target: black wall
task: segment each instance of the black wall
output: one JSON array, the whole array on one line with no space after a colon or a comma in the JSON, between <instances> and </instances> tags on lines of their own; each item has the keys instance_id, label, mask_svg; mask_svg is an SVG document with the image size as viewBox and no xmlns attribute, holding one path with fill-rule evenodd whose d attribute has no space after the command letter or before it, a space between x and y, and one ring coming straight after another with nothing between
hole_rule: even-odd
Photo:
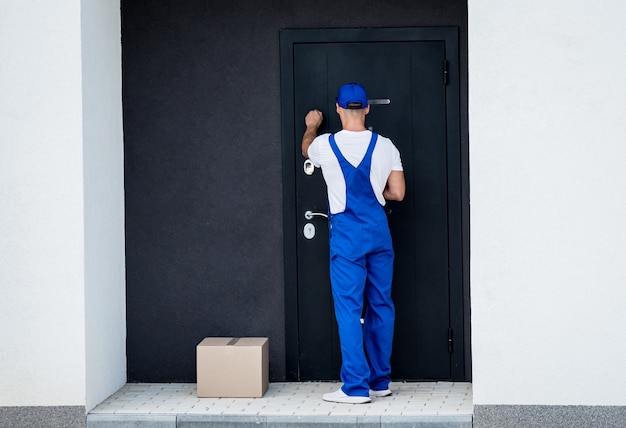
<instances>
[{"instance_id":1,"label":"black wall","mask_svg":"<svg viewBox=\"0 0 626 428\"><path fill-rule=\"evenodd\" d=\"M274 381L285 379L283 251L279 29L292 28L336 28L430 26L459 26L461 35L463 163L463 176L467 178L467 8L465 0L309 1L180 0L122 1L123 86L126 193L127 315L128 381L133 382L195 382L195 346L205 336L266 336L270 338L270 378Z\"/></svg>"}]
</instances>

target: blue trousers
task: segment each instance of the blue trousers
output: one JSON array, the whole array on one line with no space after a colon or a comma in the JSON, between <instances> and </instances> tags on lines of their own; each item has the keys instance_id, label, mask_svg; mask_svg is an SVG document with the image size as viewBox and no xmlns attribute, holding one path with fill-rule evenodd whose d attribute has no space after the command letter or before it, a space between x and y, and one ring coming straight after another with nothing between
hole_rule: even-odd
<instances>
[{"instance_id":1,"label":"blue trousers","mask_svg":"<svg viewBox=\"0 0 626 428\"><path fill-rule=\"evenodd\" d=\"M341 378L344 384L342 388L347 395L360 396L369 396L369 389L379 390L388 389L391 369L390 362L394 329L395 313L391 295L394 256L389 231L384 217L384 226L381 231L380 225L364 225L353 222L348 215L338 215L332 217L330 272L336 319L338 324L342 359ZM367 305L363 325L361 321L365 298Z\"/></svg>"}]
</instances>

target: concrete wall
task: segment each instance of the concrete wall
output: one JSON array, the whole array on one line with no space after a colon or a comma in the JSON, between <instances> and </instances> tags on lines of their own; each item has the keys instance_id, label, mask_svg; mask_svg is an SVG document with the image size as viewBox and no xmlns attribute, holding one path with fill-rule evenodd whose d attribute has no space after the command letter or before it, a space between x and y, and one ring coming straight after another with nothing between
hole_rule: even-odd
<instances>
[{"instance_id":1,"label":"concrete wall","mask_svg":"<svg viewBox=\"0 0 626 428\"><path fill-rule=\"evenodd\" d=\"M626 33L622 21L626 13L626 3L615 1L526 0L522 1L470 0L468 4L469 24L469 93L471 212L471 281L474 402L478 405L626 405L624 359L626 340L620 329L626 322L626 262L626 225L624 213L626 206L626 146L623 139L626 134L626 57L622 54Z\"/></svg>"},{"instance_id":2,"label":"concrete wall","mask_svg":"<svg viewBox=\"0 0 626 428\"><path fill-rule=\"evenodd\" d=\"M53 2L38 0L27 2L1 1L0 8L0 283L2 294L0 302L0 406L14 408L8 414L15 418L17 409L32 406L69 407L72 411L95 405L118 387L125 379L124 324L123 166L122 159L119 3L110 1L90 2L71 1Z\"/></svg>"},{"instance_id":3,"label":"concrete wall","mask_svg":"<svg viewBox=\"0 0 626 428\"><path fill-rule=\"evenodd\" d=\"M86 388L86 405L89 410L126 383L125 266L124 219L124 174L121 81L121 33L119 0L83 1L81 10L82 46L83 130L85 253Z\"/></svg>"},{"instance_id":4,"label":"concrete wall","mask_svg":"<svg viewBox=\"0 0 626 428\"><path fill-rule=\"evenodd\" d=\"M0 140L2 155L0 159L0 278L3 297L0 301L0 316L3 322L0 334L0 405L84 405L85 390L84 255L82 116L80 4L79 0L54 3L40 0L27 3L3 1L0 16L0 61L2 73L0 80Z\"/></svg>"}]
</instances>

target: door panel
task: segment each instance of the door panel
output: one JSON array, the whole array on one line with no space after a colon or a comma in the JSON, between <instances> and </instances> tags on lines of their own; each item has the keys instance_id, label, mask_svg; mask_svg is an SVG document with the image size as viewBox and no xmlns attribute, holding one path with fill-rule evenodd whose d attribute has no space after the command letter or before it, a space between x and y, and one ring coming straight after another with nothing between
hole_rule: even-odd
<instances>
[{"instance_id":1,"label":"door panel","mask_svg":"<svg viewBox=\"0 0 626 428\"><path fill-rule=\"evenodd\" d=\"M329 279L328 221L322 217L304 218L305 211L326 213L328 208L325 185L319 168L311 176L305 173L298 143L304 130L304 117L311 108L321 109L325 119L319 132L336 132L342 128L335 110L335 97L338 87L347 82L360 82L366 87L370 99L391 99L391 104L372 106L365 125L391 139L401 152L407 183L407 195L403 202L387 204L389 222L396 254L393 288L396 318L391 377L395 379L451 379L451 352L448 341L451 315L450 245L460 246L460 241L449 236L449 210L450 184L448 178L448 139L449 116L443 70L446 57L446 43L440 40L366 41L352 40L348 42L301 43L292 45L294 144L293 148L295 192L293 211L285 210L286 214L295 216L295 258L297 338L297 378L301 380L338 379L341 361ZM312 239L303 232L307 222L315 227L315 235Z\"/></svg>"}]
</instances>

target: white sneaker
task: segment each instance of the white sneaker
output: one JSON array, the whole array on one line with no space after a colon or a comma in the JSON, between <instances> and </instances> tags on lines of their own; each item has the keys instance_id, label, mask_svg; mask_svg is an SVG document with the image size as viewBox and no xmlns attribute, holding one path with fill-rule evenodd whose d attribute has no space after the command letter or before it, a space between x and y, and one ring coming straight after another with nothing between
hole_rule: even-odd
<instances>
[{"instance_id":1,"label":"white sneaker","mask_svg":"<svg viewBox=\"0 0 626 428\"><path fill-rule=\"evenodd\" d=\"M384 397L389 396L393 393L392 392L390 389L380 390L371 390L370 388L369 395L372 397Z\"/></svg>"},{"instance_id":2,"label":"white sneaker","mask_svg":"<svg viewBox=\"0 0 626 428\"><path fill-rule=\"evenodd\" d=\"M325 394L322 397L324 401L353 404L361 404L371 402L370 397L362 396L350 396L344 393L340 387L337 391Z\"/></svg>"}]
</instances>

